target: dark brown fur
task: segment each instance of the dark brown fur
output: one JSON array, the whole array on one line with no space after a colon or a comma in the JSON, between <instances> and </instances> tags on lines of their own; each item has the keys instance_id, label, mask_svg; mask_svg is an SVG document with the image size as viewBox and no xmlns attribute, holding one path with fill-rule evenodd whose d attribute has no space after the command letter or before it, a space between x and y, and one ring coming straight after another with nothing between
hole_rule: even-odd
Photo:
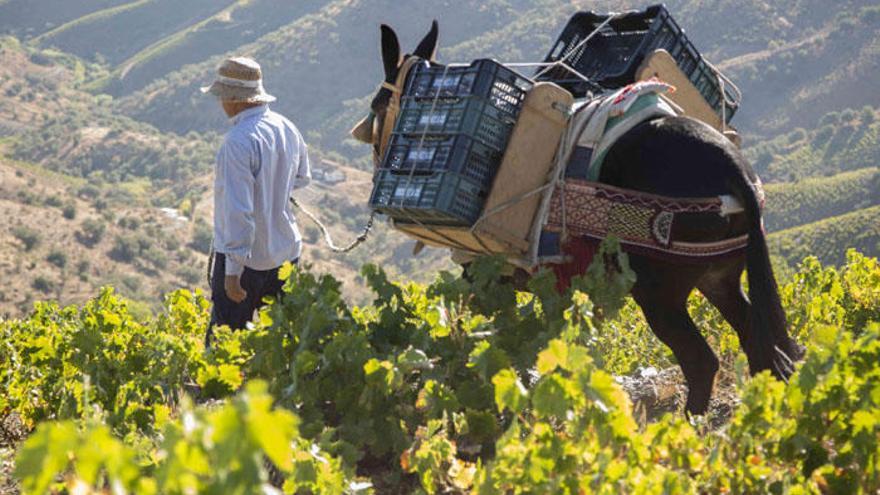
<instances>
[{"instance_id":1,"label":"dark brown fur","mask_svg":"<svg viewBox=\"0 0 880 495\"><path fill-rule=\"evenodd\" d=\"M737 332L753 373L766 370L785 380L793 370L793 362L801 357L802 350L787 334L785 317L772 271L761 221L760 206L753 184L757 177L738 149L720 133L707 125L686 117L656 119L639 125L623 136L610 150L604 163L600 181L624 188L672 197L687 198L732 194L745 206L745 213L724 217L713 214L691 214L676 217L672 238L691 242L714 241L748 233L749 241L745 256L709 263L675 263L638 255L630 255L630 264L638 276L632 294L657 337L671 348L681 366L689 388L686 410L699 415L707 410L715 376L718 370L718 360L687 312L687 299L695 288L700 290ZM382 50L386 81L394 83L402 60L398 40L392 29L382 25ZM391 92L381 88L370 106L379 130L385 124L384 119ZM437 21L413 55L431 60L437 43ZM740 281L742 272L748 267L749 297L743 292Z\"/></svg>"}]
</instances>

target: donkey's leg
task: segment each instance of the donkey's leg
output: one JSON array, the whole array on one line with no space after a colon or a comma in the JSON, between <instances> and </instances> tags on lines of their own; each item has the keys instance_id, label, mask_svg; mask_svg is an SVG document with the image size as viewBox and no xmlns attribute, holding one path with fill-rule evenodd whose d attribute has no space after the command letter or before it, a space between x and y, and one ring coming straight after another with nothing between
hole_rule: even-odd
<instances>
[{"instance_id":1,"label":"donkey's leg","mask_svg":"<svg viewBox=\"0 0 880 495\"><path fill-rule=\"evenodd\" d=\"M761 354L757 347L759 341L752 335L753 327L750 322L751 304L742 287L741 278L745 264L744 260L731 260L714 265L697 284L698 288L719 311L727 322L734 328L740 340L741 345L749 361L750 370L753 374L767 368L767 364L759 361ZM780 365L786 368L787 373L793 371L793 362L802 358L804 348L795 342L787 333L774 336L776 352L780 357Z\"/></svg>"},{"instance_id":2,"label":"donkey's leg","mask_svg":"<svg viewBox=\"0 0 880 495\"><path fill-rule=\"evenodd\" d=\"M688 385L687 412L694 414L704 414L708 408L715 376L719 367L718 359L690 317L687 311L687 299L706 267L676 266L633 257L633 265L638 277L637 282L631 293L641 308L651 329L663 343L670 347L679 363Z\"/></svg>"},{"instance_id":3,"label":"donkey's leg","mask_svg":"<svg viewBox=\"0 0 880 495\"><path fill-rule=\"evenodd\" d=\"M741 276L746 262L740 259L715 264L699 281L697 287L710 303L718 309L724 319L728 322L738 335L740 344L748 359L750 370L753 374L762 369L759 359L760 354L755 347L756 343L751 334L752 328L749 320L750 303L742 289Z\"/></svg>"}]
</instances>

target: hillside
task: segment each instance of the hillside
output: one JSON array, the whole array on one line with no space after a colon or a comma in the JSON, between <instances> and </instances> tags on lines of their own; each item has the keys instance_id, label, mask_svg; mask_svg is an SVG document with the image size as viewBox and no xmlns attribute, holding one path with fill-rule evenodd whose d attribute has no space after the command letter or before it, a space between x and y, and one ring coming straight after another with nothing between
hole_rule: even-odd
<instances>
[{"instance_id":1,"label":"hillside","mask_svg":"<svg viewBox=\"0 0 880 495\"><path fill-rule=\"evenodd\" d=\"M765 222L769 230L773 232L818 221L827 218L880 204L880 168L868 167L854 171L841 173L833 176L808 178L798 182L771 183L766 186L767 202L765 212Z\"/></svg>"},{"instance_id":2,"label":"hillside","mask_svg":"<svg viewBox=\"0 0 880 495\"><path fill-rule=\"evenodd\" d=\"M8 0L0 5L0 29L43 47L52 47L106 64L110 74L95 85L119 98L115 109L165 130L177 132L216 130L223 122L195 90L209 78L221 57L232 52L253 55L267 66L267 86L280 96L279 108L297 119L327 151L340 151L351 160L366 154L348 141L345 133L358 109L351 108L373 90L380 74L377 47L379 22L391 23L411 45L434 17L441 23L441 60L463 61L486 56L504 60L535 61L541 59L575 6L562 0L470 2L366 2L362 0L314 0L291 2L264 0L211 2L200 0L189 2L182 8L167 0L59 2L55 0ZM667 4L697 46L739 83L747 96L736 123L751 139L767 132L777 133L808 125L825 113L842 108L880 104L871 82L877 67L880 12L872 2L852 0L836 3L833 17L815 0L780 3L678 0ZM604 11L643 7L642 3L598 1L579 7ZM124 32L126 44L113 43Z\"/></svg>"},{"instance_id":3,"label":"hillside","mask_svg":"<svg viewBox=\"0 0 880 495\"><path fill-rule=\"evenodd\" d=\"M845 253L840 248L844 246L873 254L880 253L880 206L875 206L832 217L826 218L812 223L780 231L771 235L769 241L771 251L779 254L788 260L800 260L808 256L815 256L827 263L840 264L845 261Z\"/></svg>"},{"instance_id":4,"label":"hillside","mask_svg":"<svg viewBox=\"0 0 880 495\"><path fill-rule=\"evenodd\" d=\"M252 55L276 70L267 72L267 84L281 96L280 109L297 116L325 148L355 159L366 152L350 144L346 132L357 112L363 113L363 97L370 94L380 76L376 27L380 21L394 25L411 45L424 29L407 20L438 17L442 29L439 59L443 61L464 61L483 56L516 61L540 61L573 8L566 2L546 0L521 6L508 2L493 2L492 8L480 8L457 1L455 9L441 9L437 3L408 2L403 9L373 2L369 10L356 1L330 3L317 11L234 51ZM713 60L726 67L748 95L736 123L751 138L765 132L784 131L809 124L829 110L877 103L875 91L866 91L877 66L874 50L878 37L879 17L869 2L847 2L839 7L840 15L831 18L818 12L816 2L799 2L797 6L733 2L675 2L669 7L686 26L694 42ZM119 111L174 132L210 129L219 122L206 111L207 105L194 90L208 78L219 59L211 59L162 77L144 89L118 100ZM641 5L633 2L596 2L589 7L602 11ZM185 120L162 110L187 108ZM859 65L852 67L849 53L859 53ZM296 98L305 92L315 95L315 99ZM855 35L840 36L844 31Z\"/></svg>"},{"instance_id":5,"label":"hillside","mask_svg":"<svg viewBox=\"0 0 880 495\"><path fill-rule=\"evenodd\" d=\"M330 226L339 244L358 235L368 215L365 204L370 185L367 147L350 139L346 131L363 115L380 74L377 25L382 21L396 26L405 49L411 47L435 17L441 24L440 60L465 60L488 56L515 61L540 59L568 17L579 6L560 0L513 0L400 3L350 0L188 2L183 8L165 0L112 1L7 0L0 3L0 33L10 35L0 45L0 134L6 161L36 171L55 171L101 191L82 207L136 205L149 211L170 207L194 218L179 237L184 244L204 245L209 234L211 162L226 121L214 102L196 90L213 77L214 68L227 53L251 54L264 63L267 87L280 98L275 107L290 116L307 136L316 168L345 173L346 181L333 185L317 181L301 198ZM874 217L862 211L880 204L876 168L880 160L876 92L863 90L877 75L878 11L869 1L843 1L834 17L820 11L821 4L811 0L784 3L678 0L667 5L700 49L730 73L746 92L743 107L734 122L745 135L746 153L768 186L767 222L777 254L794 266L805 251L788 247L797 237L820 231L836 241L821 250L823 262L839 262L845 248L856 245L852 229ZM381 262L393 276L429 281L438 268L450 266L443 252L429 250L414 259L411 242L379 221L369 243L345 257L329 252L308 220L300 219L309 245L305 261L337 275L349 296L366 297L357 273L363 262ZM161 277L126 295L156 304ZM598 11L642 7L639 3L600 1L587 6ZM57 189L61 201L82 201L74 190ZM876 254L869 234L857 243L867 254ZM30 207L38 217L45 206L36 201ZM69 230L63 221L46 226L50 229Z\"/></svg>"},{"instance_id":6,"label":"hillside","mask_svg":"<svg viewBox=\"0 0 880 495\"><path fill-rule=\"evenodd\" d=\"M112 285L135 300L141 301L140 315L159 307L160 295L178 287L204 287L204 256L190 246L192 228L189 222L144 203L132 202L130 197L115 198L112 189L92 186L83 180L48 172L37 166L0 159L0 274L5 282L0 294L0 318L27 314L35 301L52 298L66 304L79 303L92 296L98 287Z\"/></svg>"},{"instance_id":7,"label":"hillside","mask_svg":"<svg viewBox=\"0 0 880 495\"><path fill-rule=\"evenodd\" d=\"M31 309L32 302L50 297L65 303L79 303L103 285L112 285L129 298L156 310L163 294L178 286L206 290L205 269L211 234L212 203L210 175L217 138L214 134L177 136L111 112L105 96L94 96L79 89L91 81L82 74L90 64L58 52L23 47L7 38L0 46L0 122L5 123L0 144L0 186L6 218L0 222L0 257L5 281L20 289L0 294L0 315L21 316ZM428 282L440 268L452 268L442 251L428 250L418 258L411 257L412 242L394 233L383 223L378 221L367 245L347 256L331 253L310 221L300 214L306 245L303 261L320 270L338 275L347 296L365 303L367 294L358 276L359 268L368 261L382 262L393 275ZM371 188L370 174L324 159L320 149L313 149L312 157L315 169L343 172L345 181L333 185L317 180L300 194L300 201L330 225L336 241L342 245L359 234L367 218L366 202ZM73 219L62 218L66 209L75 211ZM64 262L56 255L64 251Z\"/></svg>"}]
</instances>

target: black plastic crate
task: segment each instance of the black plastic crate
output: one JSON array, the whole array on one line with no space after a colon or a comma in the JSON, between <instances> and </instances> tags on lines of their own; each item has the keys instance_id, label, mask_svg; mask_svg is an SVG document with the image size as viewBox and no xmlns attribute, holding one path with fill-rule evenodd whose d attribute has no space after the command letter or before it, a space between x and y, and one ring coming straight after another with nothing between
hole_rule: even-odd
<instances>
[{"instance_id":1,"label":"black plastic crate","mask_svg":"<svg viewBox=\"0 0 880 495\"><path fill-rule=\"evenodd\" d=\"M501 152L505 149L520 109L518 107L515 114L502 110L488 103L485 99L477 97L464 97L466 98L445 99L436 101L432 99L423 100L410 98L404 101L395 125L394 133L408 136L465 134Z\"/></svg>"},{"instance_id":2,"label":"black plastic crate","mask_svg":"<svg viewBox=\"0 0 880 495\"><path fill-rule=\"evenodd\" d=\"M486 197L486 193L479 183L461 175L451 172L441 172L425 175L396 174L389 170L380 170L374 178L374 186L369 205L372 209L398 220L408 223L420 222L431 225L470 226L474 224L481 214Z\"/></svg>"},{"instance_id":3,"label":"black plastic crate","mask_svg":"<svg viewBox=\"0 0 880 495\"><path fill-rule=\"evenodd\" d=\"M642 11L631 12L611 21L583 44L584 40L611 16L589 12L580 12L573 15L545 59L547 63L565 59L567 64L591 81L583 81L564 68L556 67L539 76L537 80L557 82L579 98L590 92L619 88L634 82L636 72L646 56L658 49L664 49L669 52L682 71L695 85L709 104L721 115L723 100L717 77L663 5L654 5ZM730 88L725 88L728 102L725 115L729 121L738 108L737 97Z\"/></svg>"},{"instance_id":4,"label":"black plastic crate","mask_svg":"<svg viewBox=\"0 0 880 495\"><path fill-rule=\"evenodd\" d=\"M469 65L437 65L426 62L415 65L409 72L403 94L404 98L432 99L465 97L472 96L485 98L491 105L514 116L518 115L527 92L534 84L528 78L490 59L477 59Z\"/></svg>"},{"instance_id":5,"label":"black plastic crate","mask_svg":"<svg viewBox=\"0 0 880 495\"><path fill-rule=\"evenodd\" d=\"M471 179L487 192L490 187L503 156L503 151L491 147L482 142L464 134L459 134L432 136L416 136L410 137L400 134L393 134L388 147L381 168L394 174L421 175L439 172L453 172Z\"/></svg>"}]
</instances>

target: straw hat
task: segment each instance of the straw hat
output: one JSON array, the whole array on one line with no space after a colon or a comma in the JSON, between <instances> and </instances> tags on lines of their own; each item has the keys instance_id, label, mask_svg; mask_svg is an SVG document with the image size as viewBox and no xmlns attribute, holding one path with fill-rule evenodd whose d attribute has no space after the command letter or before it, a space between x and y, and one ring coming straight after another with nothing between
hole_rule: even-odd
<instances>
[{"instance_id":1,"label":"straw hat","mask_svg":"<svg viewBox=\"0 0 880 495\"><path fill-rule=\"evenodd\" d=\"M270 103L277 99L265 91L262 82L262 72L259 64L251 58L245 57L234 57L225 60L218 69L218 77L211 85L201 88L202 93L210 93L222 100L252 103Z\"/></svg>"}]
</instances>

